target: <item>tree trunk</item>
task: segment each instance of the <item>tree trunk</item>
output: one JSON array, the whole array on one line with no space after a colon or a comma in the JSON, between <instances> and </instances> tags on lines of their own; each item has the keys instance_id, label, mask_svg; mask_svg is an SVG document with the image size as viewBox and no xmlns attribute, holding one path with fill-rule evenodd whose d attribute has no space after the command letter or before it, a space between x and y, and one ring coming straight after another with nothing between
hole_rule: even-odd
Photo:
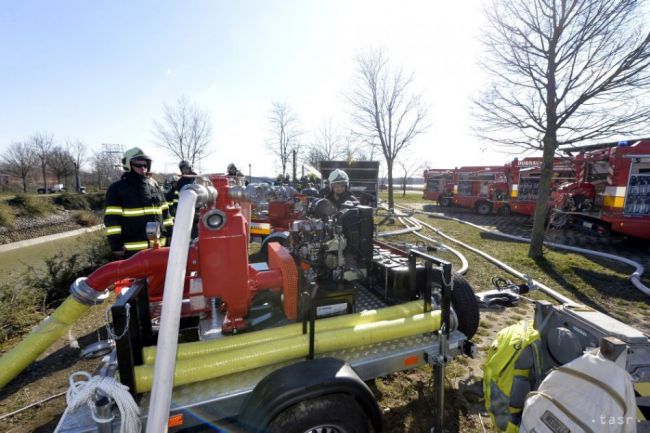
<instances>
[{"instance_id":1,"label":"tree trunk","mask_svg":"<svg viewBox=\"0 0 650 433\"><path fill-rule=\"evenodd\" d=\"M388 205L389 209L394 209L393 180L393 160L386 157L387 167L387 171L388 193Z\"/></svg>"},{"instance_id":2,"label":"tree trunk","mask_svg":"<svg viewBox=\"0 0 650 433\"><path fill-rule=\"evenodd\" d=\"M531 241L528 256L535 259L543 257L543 245L545 234L546 219L548 212L548 205L550 194L550 188L553 172L553 168L554 152L557 144L553 137L547 135L544 139L543 164L542 166L533 225L531 236Z\"/></svg>"},{"instance_id":3,"label":"tree trunk","mask_svg":"<svg viewBox=\"0 0 650 433\"><path fill-rule=\"evenodd\" d=\"M43 183L44 181L43 186L47 194L47 188L46 169L46 165L45 163L41 163L42 169Z\"/></svg>"},{"instance_id":4,"label":"tree trunk","mask_svg":"<svg viewBox=\"0 0 650 433\"><path fill-rule=\"evenodd\" d=\"M27 193L27 185L26 176L24 176L23 178L22 176L23 189L24 193Z\"/></svg>"}]
</instances>

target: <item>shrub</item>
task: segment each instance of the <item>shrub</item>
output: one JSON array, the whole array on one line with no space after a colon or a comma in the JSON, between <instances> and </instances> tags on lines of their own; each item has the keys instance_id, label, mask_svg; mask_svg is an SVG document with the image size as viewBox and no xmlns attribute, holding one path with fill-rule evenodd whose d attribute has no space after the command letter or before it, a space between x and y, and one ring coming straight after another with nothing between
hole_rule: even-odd
<instances>
[{"instance_id":1,"label":"shrub","mask_svg":"<svg viewBox=\"0 0 650 433\"><path fill-rule=\"evenodd\" d=\"M4 203L0 203L0 226L9 227L14 227L15 217L11 207Z\"/></svg>"},{"instance_id":2,"label":"shrub","mask_svg":"<svg viewBox=\"0 0 650 433\"><path fill-rule=\"evenodd\" d=\"M4 341L17 335L28 331L31 326L42 318L42 314L38 312L39 307L43 299L44 295L43 290L33 289L25 286L22 282L16 281L0 284L0 340Z\"/></svg>"},{"instance_id":3,"label":"shrub","mask_svg":"<svg viewBox=\"0 0 650 433\"><path fill-rule=\"evenodd\" d=\"M28 285L45 293L47 304L55 304L69 296L69 287L77 278L89 275L92 271L111 260L111 251L103 235L94 233L88 235L89 239L87 250L66 255L54 255L44 259L46 269L40 270L30 268L26 277Z\"/></svg>"},{"instance_id":4,"label":"shrub","mask_svg":"<svg viewBox=\"0 0 650 433\"><path fill-rule=\"evenodd\" d=\"M93 194L88 194L85 196L92 210L103 210L105 206L105 194L103 193L91 193Z\"/></svg>"},{"instance_id":5,"label":"shrub","mask_svg":"<svg viewBox=\"0 0 650 433\"><path fill-rule=\"evenodd\" d=\"M86 210L90 209L90 205L88 201L85 196L80 194L63 193L54 199L55 203L62 206L66 209L71 210Z\"/></svg>"},{"instance_id":6,"label":"shrub","mask_svg":"<svg viewBox=\"0 0 650 433\"><path fill-rule=\"evenodd\" d=\"M96 225L101 223L100 217L96 214L92 212L86 211L79 211L75 216L76 223L82 226L91 226Z\"/></svg>"},{"instance_id":7,"label":"shrub","mask_svg":"<svg viewBox=\"0 0 650 433\"><path fill-rule=\"evenodd\" d=\"M41 216L50 213L54 211L53 205L46 200L43 200L23 193L17 195L12 199L8 203L19 208L18 214L22 216Z\"/></svg>"}]
</instances>

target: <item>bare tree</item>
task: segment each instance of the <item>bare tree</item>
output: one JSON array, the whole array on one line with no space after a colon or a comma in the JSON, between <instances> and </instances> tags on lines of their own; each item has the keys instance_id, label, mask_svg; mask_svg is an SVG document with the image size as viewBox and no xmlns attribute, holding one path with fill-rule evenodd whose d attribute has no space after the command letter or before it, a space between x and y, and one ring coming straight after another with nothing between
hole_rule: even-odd
<instances>
[{"instance_id":1,"label":"bare tree","mask_svg":"<svg viewBox=\"0 0 650 433\"><path fill-rule=\"evenodd\" d=\"M393 70L389 68L387 58L382 51L374 50L357 57L358 77L352 92L348 97L353 107L352 119L359 129L354 132L368 143L379 143L385 159L388 179L388 204L391 209L394 205L393 190L393 166L398 154L412 143L415 137L426 129L427 108L423 103L421 94L412 91L413 76L404 74L401 70Z\"/></svg>"},{"instance_id":2,"label":"bare tree","mask_svg":"<svg viewBox=\"0 0 650 433\"><path fill-rule=\"evenodd\" d=\"M314 133L312 143L308 146L307 159L310 164L316 166L319 161L336 160L346 157L346 145L350 139L341 135L332 124L331 118L323 123Z\"/></svg>"},{"instance_id":3,"label":"bare tree","mask_svg":"<svg viewBox=\"0 0 650 433\"><path fill-rule=\"evenodd\" d=\"M63 177L66 188L68 187L68 176L74 173L74 159L68 150L63 148L60 146L56 146L49 152L47 164L50 168L52 173L57 177L57 183L61 183Z\"/></svg>"},{"instance_id":4,"label":"bare tree","mask_svg":"<svg viewBox=\"0 0 650 433\"><path fill-rule=\"evenodd\" d=\"M93 168L93 173L98 186L101 189L103 185L108 185L111 181L116 170L116 169L113 165L111 160L107 158L105 152L98 151L91 157L91 161Z\"/></svg>"},{"instance_id":5,"label":"bare tree","mask_svg":"<svg viewBox=\"0 0 650 433\"><path fill-rule=\"evenodd\" d=\"M281 174L283 178L286 176L287 166L294 151L297 153L300 151L298 138L303 134L299 128L298 118L285 103L273 102L268 118L271 127L270 131L271 137L269 141L271 152L279 158L282 170Z\"/></svg>"},{"instance_id":6,"label":"bare tree","mask_svg":"<svg viewBox=\"0 0 650 433\"><path fill-rule=\"evenodd\" d=\"M200 109L196 106L189 103L185 97L180 97L177 101L175 106L164 105L162 122L154 121L154 133L157 145L167 150L181 160L188 160L193 165L206 157L210 154L208 148L212 135L212 125L209 119L209 113Z\"/></svg>"},{"instance_id":7,"label":"bare tree","mask_svg":"<svg viewBox=\"0 0 650 433\"><path fill-rule=\"evenodd\" d=\"M66 142L68 151L72 156L74 163L75 185L75 192L81 192L80 172L85 161L86 157L86 147L84 143L80 140L67 140Z\"/></svg>"},{"instance_id":8,"label":"bare tree","mask_svg":"<svg viewBox=\"0 0 650 433\"><path fill-rule=\"evenodd\" d=\"M1 157L4 166L3 170L9 174L21 178L23 186L23 191L27 193L27 178L32 171L37 158L33 148L28 142L15 142L10 145Z\"/></svg>"},{"instance_id":9,"label":"bare tree","mask_svg":"<svg viewBox=\"0 0 650 433\"><path fill-rule=\"evenodd\" d=\"M402 197L405 197L407 184L408 179L412 177L416 172L422 171L424 165L420 162L407 159L405 160L399 160L397 161L403 172L402 185Z\"/></svg>"},{"instance_id":10,"label":"bare tree","mask_svg":"<svg viewBox=\"0 0 650 433\"><path fill-rule=\"evenodd\" d=\"M487 12L491 26L486 42L490 56L484 67L493 77L493 83L476 102L479 109L477 116L480 123L479 135L495 143L527 149L543 150L543 164L529 256L535 258L543 256L544 230L554 154L558 151L581 141L633 135L643 130L650 118L650 110L646 98L650 82L650 33L642 30L647 24L640 9L642 2L635 0L493 0Z\"/></svg>"},{"instance_id":11,"label":"bare tree","mask_svg":"<svg viewBox=\"0 0 650 433\"><path fill-rule=\"evenodd\" d=\"M53 145L53 138L51 134L43 133L35 133L30 139L31 146L33 149L40 164L44 190L47 191L47 174L46 172L48 161L50 151Z\"/></svg>"}]
</instances>

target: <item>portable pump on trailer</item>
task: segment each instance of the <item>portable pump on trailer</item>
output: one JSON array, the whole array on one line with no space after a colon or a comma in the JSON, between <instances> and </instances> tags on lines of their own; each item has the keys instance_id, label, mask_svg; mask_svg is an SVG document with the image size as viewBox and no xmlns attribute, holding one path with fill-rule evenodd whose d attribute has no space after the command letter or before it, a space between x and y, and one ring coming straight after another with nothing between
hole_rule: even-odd
<instances>
[{"instance_id":1,"label":"portable pump on trailer","mask_svg":"<svg viewBox=\"0 0 650 433\"><path fill-rule=\"evenodd\" d=\"M116 281L128 281L111 310L116 350L104 358L99 375L119 378L137 401L148 424L160 427L155 420L163 416L163 422L174 431L210 422L236 422L245 425L245 431L312 431L288 428L285 423L300 402L312 407L302 420L312 427L349 428L349 422L381 431L381 413L366 380L429 363L434 365L436 430L441 432L444 396L444 366L452 356L474 352L469 340L479 326L478 307L472 289L461 277L452 273L451 264L416 250L406 252L374 240L373 208L358 205L338 210L328 200L315 197L295 208L296 218L288 224L288 230L268 236L253 263L249 257L249 223L246 215L249 202L262 199L260 191L232 184L226 175L211 175L208 182L186 186L179 201L179 210L186 210L186 197L195 196L200 215L198 237L186 245L182 233L175 232L171 247L158 247L143 251L126 260L109 263L72 285L73 298L93 302ZM168 292L171 276L183 271L178 335L171 335L173 349L166 349L166 311L176 299ZM64 415L57 432L81 432L97 424L86 410ZM173 360L168 376L157 373L165 359ZM332 409L346 407L346 417L332 419ZM169 399L160 398L162 383L169 383Z\"/></svg>"}]
</instances>

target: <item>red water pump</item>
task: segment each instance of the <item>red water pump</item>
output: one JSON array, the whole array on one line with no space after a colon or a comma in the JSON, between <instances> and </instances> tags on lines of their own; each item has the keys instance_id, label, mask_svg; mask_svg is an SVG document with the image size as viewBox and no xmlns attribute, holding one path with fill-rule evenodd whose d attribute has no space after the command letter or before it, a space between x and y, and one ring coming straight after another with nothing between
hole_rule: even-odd
<instances>
[{"instance_id":1,"label":"red water pump","mask_svg":"<svg viewBox=\"0 0 650 433\"><path fill-rule=\"evenodd\" d=\"M184 292L184 298L196 301L183 304L183 316L194 315L210 310L210 302L205 302L206 297L220 300L220 310L226 313L221 332L233 332L247 327L246 317L255 294L262 290L269 290L282 293L284 314L290 320L296 319L298 308L298 273L294 260L287 250L276 243L268 244L268 268L262 270L249 264L248 251L249 234L246 214L245 193L241 187L230 184L227 175L211 175L209 179L217 194L214 200L204 205L199 211L199 235L189 246ZM159 247L140 252L126 260L113 262L103 266L92 273L85 282L90 288L101 292L118 281L129 278L146 278L151 302L160 301L164 298L164 276L168 265L169 247Z\"/></svg>"}]
</instances>

